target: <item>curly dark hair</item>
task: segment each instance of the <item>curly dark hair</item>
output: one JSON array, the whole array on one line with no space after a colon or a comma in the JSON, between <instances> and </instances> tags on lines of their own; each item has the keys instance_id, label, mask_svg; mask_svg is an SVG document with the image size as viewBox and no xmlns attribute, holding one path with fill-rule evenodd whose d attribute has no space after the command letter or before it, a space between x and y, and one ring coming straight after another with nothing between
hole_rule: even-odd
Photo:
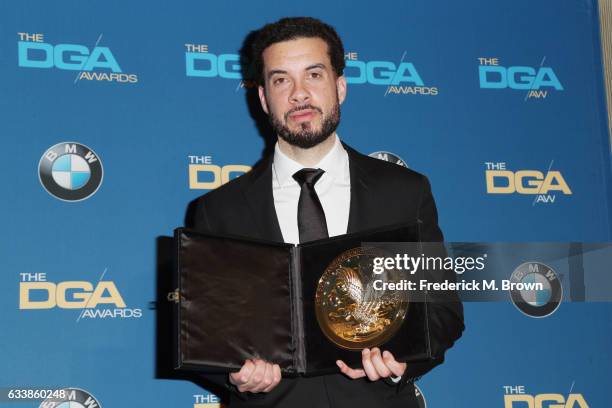
<instances>
[{"instance_id":1,"label":"curly dark hair","mask_svg":"<svg viewBox=\"0 0 612 408\"><path fill-rule=\"evenodd\" d=\"M267 24L257 31L253 42L251 46L251 58L253 58L254 78L259 84L263 86L265 82L263 71L263 53L266 48L276 43L302 38L320 38L326 42L328 46L328 51L332 67L338 76L342 76L345 67L344 52L342 41L333 27L315 18L309 17L285 17L273 23Z\"/></svg>"}]
</instances>

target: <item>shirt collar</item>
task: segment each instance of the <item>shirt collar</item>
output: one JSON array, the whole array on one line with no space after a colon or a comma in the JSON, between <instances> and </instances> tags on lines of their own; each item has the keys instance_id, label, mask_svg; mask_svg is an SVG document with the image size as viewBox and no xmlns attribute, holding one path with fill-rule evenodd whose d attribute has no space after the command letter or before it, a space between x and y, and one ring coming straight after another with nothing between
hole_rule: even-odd
<instances>
[{"instance_id":1,"label":"shirt collar","mask_svg":"<svg viewBox=\"0 0 612 408\"><path fill-rule=\"evenodd\" d=\"M344 179L348 161L348 154L342 145L338 136L334 133L335 142L332 148L313 168L319 168L325 171L324 175L333 179ZM279 186L283 187L295 181L292 176L298 171L306 167L290 158L281 151L277 142L275 146L273 162L275 178Z\"/></svg>"}]
</instances>

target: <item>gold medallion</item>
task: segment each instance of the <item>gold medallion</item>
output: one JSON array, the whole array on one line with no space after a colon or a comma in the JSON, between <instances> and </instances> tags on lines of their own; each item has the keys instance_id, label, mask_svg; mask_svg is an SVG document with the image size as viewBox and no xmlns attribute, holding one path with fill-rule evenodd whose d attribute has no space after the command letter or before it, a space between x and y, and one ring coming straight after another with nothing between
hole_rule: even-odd
<instances>
[{"instance_id":1,"label":"gold medallion","mask_svg":"<svg viewBox=\"0 0 612 408\"><path fill-rule=\"evenodd\" d=\"M320 327L328 339L342 348L356 350L378 346L389 340L401 326L408 309L406 298L396 291L374 290L374 280L391 281L400 276L396 270L386 270L383 274L377 275L373 273L373 258L385 256L381 250L375 248L359 247L343 252L325 270L318 283L315 300L316 315Z\"/></svg>"}]
</instances>

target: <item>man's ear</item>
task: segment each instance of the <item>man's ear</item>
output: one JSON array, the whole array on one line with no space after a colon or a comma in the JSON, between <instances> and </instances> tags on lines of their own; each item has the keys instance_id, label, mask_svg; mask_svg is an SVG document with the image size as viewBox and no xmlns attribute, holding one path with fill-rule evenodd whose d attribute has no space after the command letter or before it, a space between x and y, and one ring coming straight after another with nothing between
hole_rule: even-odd
<instances>
[{"instance_id":1,"label":"man's ear","mask_svg":"<svg viewBox=\"0 0 612 408\"><path fill-rule=\"evenodd\" d=\"M265 90L263 86L259 85L258 88L258 92L260 101L262 108L266 114L269 114L269 111L267 102L265 94Z\"/></svg>"},{"instance_id":2,"label":"man's ear","mask_svg":"<svg viewBox=\"0 0 612 408\"><path fill-rule=\"evenodd\" d=\"M342 104L346 97L347 87L347 83L344 74L336 79L337 91L339 103Z\"/></svg>"}]
</instances>

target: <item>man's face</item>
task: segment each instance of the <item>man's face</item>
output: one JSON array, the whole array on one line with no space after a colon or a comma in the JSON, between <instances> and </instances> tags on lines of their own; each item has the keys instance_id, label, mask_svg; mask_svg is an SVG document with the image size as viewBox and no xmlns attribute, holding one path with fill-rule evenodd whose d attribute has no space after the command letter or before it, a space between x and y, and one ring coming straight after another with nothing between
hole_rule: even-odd
<instances>
[{"instance_id":1,"label":"man's face","mask_svg":"<svg viewBox=\"0 0 612 408\"><path fill-rule=\"evenodd\" d=\"M263 53L265 87L259 87L259 95L263 110L269 115L270 123L280 138L293 145L304 148L310 148L322 142L333 133L339 124L340 114L339 106L344 100L346 93L346 81L344 76L337 77L332 67L325 41L319 38L301 38L274 44L265 49Z\"/></svg>"}]
</instances>

